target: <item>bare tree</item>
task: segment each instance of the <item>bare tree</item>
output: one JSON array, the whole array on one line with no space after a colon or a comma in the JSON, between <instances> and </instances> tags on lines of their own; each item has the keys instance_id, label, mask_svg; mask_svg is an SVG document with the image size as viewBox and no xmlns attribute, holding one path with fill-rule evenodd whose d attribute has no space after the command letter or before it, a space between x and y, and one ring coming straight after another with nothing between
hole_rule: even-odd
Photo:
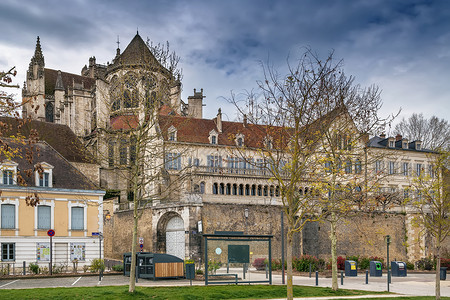
<instances>
[{"instance_id":1,"label":"bare tree","mask_svg":"<svg viewBox=\"0 0 450 300\"><path fill-rule=\"evenodd\" d=\"M157 201L167 201L179 199L180 186L183 182L186 173L181 170L180 162L184 148L167 142L167 130L165 126L180 110L173 98L181 84L179 80L181 73L177 66L179 60L176 55L160 45L151 47L136 36L132 51L117 57L106 79L106 84L97 86L96 94L99 104L97 128L88 145L97 145L94 151L103 170L109 180L108 187L121 189L121 201L133 211L133 219L131 249L131 263L129 292L135 292L135 276L138 228L140 219L146 207ZM110 178L117 178L114 182Z\"/></svg>"},{"instance_id":2,"label":"bare tree","mask_svg":"<svg viewBox=\"0 0 450 300\"><path fill-rule=\"evenodd\" d=\"M442 148L448 150L450 147L450 125L447 120L441 119L435 116L428 119L426 119L422 113L418 114L414 113L407 119L403 118L395 127L395 133L405 136L410 140L421 140L424 148L435 150Z\"/></svg>"},{"instance_id":3,"label":"bare tree","mask_svg":"<svg viewBox=\"0 0 450 300\"><path fill-rule=\"evenodd\" d=\"M411 182L411 197L407 200L407 204L415 215L415 220L419 226L423 226L426 231L434 238L435 248L435 256L437 261L436 268L436 276L435 293L436 299L440 299L440 276L441 254L441 246L443 242L450 234L450 173L446 166L450 157L450 152L446 151L441 151L430 155L429 159L430 167L427 172L424 170L420 170L420 174Z\"/></svg>"},{"instance_id":4,"label":"bare tree","mask_svg":"<svg viewBox=\"0 0 450 300\"><path fill-rule=\"evenodd\" d=\"M30 164L30 168L18 171L17 178L17 184L25 186L28 178L32 178L35 169L41 177L44 170L38 166L35 168L32 164L34 157L39 155L34 145L38 140L36 131L30 131L26 137L21 130L30 120L20 118L19 110L24 103L19 103L14 100L14 94L6 91L0 90L0 117L3 117L0 121L0 158L8 160L12 160L16 157L24 158ZM14 66L7 71L0 71L0 88L11 89L18 89L19 85L13 83L13 79L17 73ZM39 202L39 195L34 192L27 194L25 200L27 205L36 206Z\"/></svg>"}]
</instances>

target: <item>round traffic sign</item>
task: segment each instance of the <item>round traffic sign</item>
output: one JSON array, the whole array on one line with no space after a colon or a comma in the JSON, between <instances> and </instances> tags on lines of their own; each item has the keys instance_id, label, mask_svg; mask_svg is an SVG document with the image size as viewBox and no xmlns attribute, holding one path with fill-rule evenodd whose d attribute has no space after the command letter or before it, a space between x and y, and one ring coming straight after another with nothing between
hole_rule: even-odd
<instances>
[{"instance_id":1,"label":"round traffic sign","mask_svg":"<svg viewBox=\"0 0 450 300\"><path fill-rule=\"evenodd\" d=\"M51 237L55 235L55 231L51 229L47 231L47 235Z\"/></svg>"},{"instance_id":2,"label":"round traffic sign","mask_svg":"<svg viewBox=\"0 0 450 300\"><path fill-rule=\"evenodd\" d=\"M143 248L143 244L140 244L140 248Z\"/></svg>"}]
</instances>

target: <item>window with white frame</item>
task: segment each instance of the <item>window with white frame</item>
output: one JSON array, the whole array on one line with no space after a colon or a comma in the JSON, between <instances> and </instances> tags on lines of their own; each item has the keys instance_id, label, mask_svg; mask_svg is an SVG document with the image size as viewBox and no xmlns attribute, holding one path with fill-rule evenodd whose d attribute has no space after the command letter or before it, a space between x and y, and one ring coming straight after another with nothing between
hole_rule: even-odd
<instances>
[{"instance_id":1,"label":"window with white frame","mask_svg":"<svg viewBox=\"0 0 450 300\"><path fill-rule=\"evenodd\" d=\"M9 170L3 170L3 184L8 185L12 185L14 184L13 177L13 171Z\"/></svg>"},{"instance_id":2,"label":"window with white frame","mask_svg":"<svg viewBox=\"0 0 450 300\"><path fill-rule=\"evenodd\" d=\"M378 159L375 163L375 171L378 175L378 173L382 173L383 171L383 161L379 160Z\"/></svg>"},{"instance_id":3,"label":"window with white frame","mask_svg":"<svg viewBox=\"0 0 450 300\"><path fill-rule=\"evenodd\" d=\"M404 162L403 164L403 168L402 172L403 170L403 175L405 176L409 176L409 164L408 162Z\"/></svg>"},{"instance_id":4,"label":"window with white frame","mask_svg":"<svg viewBox=\"0 0 450 300\"><path fill-rule=\"evenodd\" d=\"M50 177L48 172L43 172L43 173L39 175L39 186L44 187L49 187L49 177Z\"/></svg>"},{"instance_id":5,"label":"window with white frame","mask_svg":"<svg viewBox=\"0 0 450 300\"><path fill-rule=\"evenodd\" d=\"M15 227L15 205L13 204L2 204L1 207L1 228L4 229L14 229Z\"/></svg>"},{"instance_id":6,"label":"window with white frame","mask_svg":"<svg viewBox=\"0 0 450 300\"><path fill-rule=\"evenodd\" d=\"M35 170L35 178L36 186L45 187L52 187L52 179L53 181L52 174L53 166L43 161L40 165L41 168L38 168L42 171Z\"/></svg>"},{"instance_id":7,"label":"window with white frame","mask_svg":"<svg viewBox=\"0 0 450 300\"><path fill-rule=\"evenodd\" d=\"M355 174L360 174L362 171L362 164L360 160L358 158L355 163Z\"/></svg>"},{"instance_id":8,"label":"window with white frame","mask_svg":"<svg viewBox=\"0 0 450 300\"><path fill-rule=\"evenodd\" d=\"M38 229L51 229L51 207L46 205L39 205L37 208L38 223L37 226Z\"/></svg>"},{"instance_id":9,"label":"window with white frame","mask_svg":"<svg viewBox=\"0 0 450 300\"><path fill-rule=\"evenodd\" d=\"M416 166L416 176L421 176L422 172L422 165L421 163L417 163Z\"/></svg>"},{"instance_id":10,"label":"window with white frame","mask_svg":"<svg viewBox=\"0 0 450 300\"><path fill-rule=\"evenodd\" d=\"M2 261L14 261L15 259L15 243L2 243L1 246L1 257Z\"/></svg>"},{"instance_id":11,"label":"window with white frame","mask_svg":"<svg viewBox=\"0 0 450 300\"><path fill-rule=\"evenodd\" d=\"M12 185L16 184L16 180L15 175L17 172L17 168L18 164L12 161L8 160L4 160L0 165L2 171L1 172L2 178L0 182L1 183L5 185Z\"/></svg>"},{"instance_id":12,"label":"window with white frame","mask_svg":"<svg viewBox=\"0 0 450 300\"><path fill-rule=\"evenodd\" d=\"M84 207L72 207L71 210L71 230L84 230Z\"/></svg>"},{"instance_id":13,"label":"window with white frame","mask_svg":"<svg viewBox=\"0 0 450 300\"><path fill-rule=\"evenodd\" d=\"M434 166L430 164L429 166L428 164L428 171L430 178L434 178L435 176Z\"/></svg>"},{"instance_id":14,"label":"window with white frame","mask_svg":"<svg viewBox=\"0 0 450 300\"><path fill-rule=\"evenodd\" d=\"M389 164L389 175L394 175L395 173L395 163L394 161L390 161Z\"/></svg>"},{"instance_id":15,"label":"window with white frame","mask_svg":"<svg viewBox=\"0 0 450 300\"><path fill-rule=\"evenodd\" d=\"M173 126L171 126L168 130L168 140L171 141L176 141L177 139L177 129Z\"/></svg>"},{"instance_id":16,"label":"window with white frame","mask_svg":"<svg viewBox=\"0 0 450 300\"><path fill-rule=\"evenodd\" d=\"M178 153L166 153L166 155L165 160L166 158L165 164L166 170L180 170L181 168L181 155Z\"/></svg>"},{"instance_id":17,"label":"window with white frame","mask_svg":"<svg viewBox=\"0 0 450 300\"><path fill-rule=\"evenodd\" d=\"M209 139L210 143L216 145L214 144L218 144L218 135L216 131L214 130L212 130L209 134Z\"/></svg>"}]
</instances>

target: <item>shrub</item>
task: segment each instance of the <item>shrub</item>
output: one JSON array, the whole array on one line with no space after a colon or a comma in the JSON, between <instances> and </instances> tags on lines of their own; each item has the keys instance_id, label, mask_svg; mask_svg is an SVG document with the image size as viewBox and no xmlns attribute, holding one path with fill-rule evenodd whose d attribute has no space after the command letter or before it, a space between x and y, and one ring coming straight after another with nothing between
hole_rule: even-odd
<instances>
[{"instance_id":1,"label":"shrub","mask_svg":"<svg viewBox=\"0 0 450 300\"><path fill-rule=\"evenodd\" d=\"M368 257L360 257L360 262L359 260L358 265L361 270L365 270L370 268L370 261L374 260L376 259L372 259Z\"/></svg>"},{"instance_id":2,"label":"shrub","mask_svg":"<svg viewBox=\"0 0 450 300\"><path fill-rule=\"evenodd\" d=\"M63 273L64 269L66 266L62 264L63 265L53 265L52 269L52 273L55 274Z\"/></svg>"},{"instance_id":3,"label":"shrub","mask_svg":"<svg viewBox=\"0 0 450 300\"><path fill-rule=\"evenodd\" d=\"M340 256L337 257L337 262L338 270L345 270L345 261L346 259L344 257Z\"/></svg>"},{"instance_id":4,"label":"shrub","mask_svg":"<svg viewBox=\"0 0 450 300\"><path fill-rule=\"evenodd\" d=\"M204 273L202 269L198 269L194 272L198 275L203 275Z\"/></svg>"},{"instance_id":5,"label":"shrub","mask_svg":"<svg viewBox=\"0 0 450 300\"><path fill-rule=\"evenodd\" d=\"M119 272L123 272L123 266L122 264L119 264L112 266L112 269L115 271Z\"/></svg>"},{"instance_id":6,"label":"shrub","mask_svg":"<svg viewBox=\"0 0 450 300\"><path fill-rule=\"evenodd\" d=\"M293 257L293 268L299 272L308 272L310 264L311 264L311 270L314 271L319 269L319 261L315 256L307 255L303 255L298 258Z\"/></svg>"},{"instance_id":7,"label":"shrub","mask_svg":"<svg viewBox=\"0 0 450 300\"><path fill-rule=\"evenodd\" d=\"M450 258L441 258L441 267L445 267L450 268Z\"/></svg>"},{"instance_id":8,"label":"shrub","mask_svg":"<svg viewBox=\"0 0 450 300\"><path fill-rule=\"evenodd\" d=\"M423 258L416 262L418 270L431 270L433 269L435 264L434 263L433 259L430 257L425 257L427 258Z\"/></svg>"},{"instance_id":9,"label":"shrub","mask_svg":"<svg viewBox=\"0 0 450 300\"><path fill-rule=\"evenodd\" d=\"M356 255L352 256L346 256L346 260L351 260L357 262L358 266L359 264L359 255ZM345 267L345 262L344 264L344 269Z\"/></svg>"},{"instance_id":10,"label":"shrub","mask_svg":"<svg viewBox=\"0 0 450 300\"><path fill-rule=\"evenodd\" d=\"M406 264L407 270L414 270L414 264L412 262L408 262L407 260Z\"/></svg>"},{"instance_id":11,"label":"shrub","mask_svg":"<svg viewBox=\"0 0 450 300\"><path fill-rule=\"evenodd\" d=\"M256 268L258 270L265 270L265 267L267 263L267 259L263 258L256 258L252 264L252 266Z\"/></svg>"},{"instance_id":12,"label":"shrub","mask_svg":"<svg viewBox=\"0 0 450 300\"><path fill-rule=\"evenodd\" d=\"M89 266L88 265L84 265L83 268L83 272L85 273L89 270Z\"/></svg>"},{"instance_id":13,"label":"shrub","mask_svg":"<svg viewBox=\"0 0 450 300\"><path fill-rule=\"evenodd\" d=\"M105 270L105 266L104 261L105 260L101 259L96 258L95 260L94 258L89 268L90 272L94 273L96 272L103 271Z\"/></svg>"},{"instance_id":14,"label":"shrub","mask_svg":"<svg viewBox=\"0 0 450 300\"><path fill-rule=\"evenodd\" d=\"M40 269L37 263L30 263L29 266L30 271L35 274L39 274L40 270Z\"/></svg>"},{"instance_id":15,"label":"shrub","mask_svg":"<svg viewBox=\"0 0 450 300\"><path fill-rule=\"evenodd\" d=\"M219 261L214 260L210 260L208 264L208 271L213 274L215 274L218 269L222 266L222 263Z\"/></svg>"}]
</instances>

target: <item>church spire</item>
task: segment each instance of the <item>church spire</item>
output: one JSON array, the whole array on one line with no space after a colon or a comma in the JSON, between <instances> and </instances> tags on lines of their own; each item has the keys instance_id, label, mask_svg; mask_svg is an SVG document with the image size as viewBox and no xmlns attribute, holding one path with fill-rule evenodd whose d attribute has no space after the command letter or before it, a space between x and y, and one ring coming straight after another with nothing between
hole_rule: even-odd
<instances>
[{"instance_id":1,"label":"church spire","mask_svg":"<svg viewBox=\"0 0 450 300\"><path fill-rule=\"evenodd\" d=\"M32 79L42 78L44 74L44 67L45 65L44 58L41 47L40 43L40 39L38 35L35 50L34 55L31 59L27 73L27 78Z\"/></svg>"},{"instance_id":2,"label":"church spire","mask_svg":"<svg viewBox=\"0 0 450 300\"><path fill-rule=\"evenodd\" d=\"M38 35L36 45L34 56L33 55L32 61L36 64L40 66L44 66L44 58L41 47L40 43L40 39Z\"/></svg>"}]
</instances>

